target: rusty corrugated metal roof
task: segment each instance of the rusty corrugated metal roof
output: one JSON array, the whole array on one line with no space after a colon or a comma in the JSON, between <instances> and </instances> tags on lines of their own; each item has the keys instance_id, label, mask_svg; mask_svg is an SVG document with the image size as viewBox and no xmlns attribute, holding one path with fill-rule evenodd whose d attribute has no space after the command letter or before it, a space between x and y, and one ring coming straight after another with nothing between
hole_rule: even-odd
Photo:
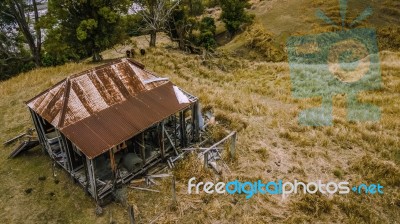
<instances>
[{"instance_id":1,"label":"rusty corrugated metal roof","mask_svg":"<svg viewBox=\"0 0 400 224\"><path fill-rule=\"evenodd\" d=\"M27 102L29 107L57 128L81 150L88 158L93 158L139 133L147 128L190 105L190 103L180 103L172 83L155 75L147 70L139 63L126 59L120 59L113 62L69 77Z\"/></svg>"}]
</instances>

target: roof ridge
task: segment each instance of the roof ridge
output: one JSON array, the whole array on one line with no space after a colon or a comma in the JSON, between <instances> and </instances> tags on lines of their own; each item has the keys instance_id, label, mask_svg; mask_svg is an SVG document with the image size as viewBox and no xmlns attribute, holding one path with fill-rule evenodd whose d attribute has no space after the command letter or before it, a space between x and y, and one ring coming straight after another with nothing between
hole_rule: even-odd
<instances>
[{"instance_id":1,"label":"roof ridge","mask_svg":"<svg viewBox=\"0 0 400 224\"><path fill-rule=\"evenodd\" d=\"M64 84L64 91L63 102L62 106L60 110L61 113L59 121L57 126L60 127L62 127L64 123L66 112L66 108L69 97L70 91L70 77L67 77Z\"/></svg>"}]
</instances>

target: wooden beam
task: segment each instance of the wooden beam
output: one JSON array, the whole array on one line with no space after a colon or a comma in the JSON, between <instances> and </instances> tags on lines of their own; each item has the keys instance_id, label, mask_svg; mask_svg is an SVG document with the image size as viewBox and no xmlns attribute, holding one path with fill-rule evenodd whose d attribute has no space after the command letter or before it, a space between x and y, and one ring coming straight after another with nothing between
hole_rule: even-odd
<instances>
[{"instance_id":1,"label":"wooden beam","mask_svg":"<svg viewBox=\"0 0 400 224\"><path fill-rule=\"evenodd\" d=\"M67 138L62 134L63 141L65 142L66 150L67 154L65 155L67 155L70 169L70 170L71 175L74 169L71 156L71 150L73 149L70 149L68 142L70 142L68 138Z\"/></svg>"},{"instance_id":2,"label":"wooden beam","mask_svg":"<svg viewBox=\"0 0 400 224\"><path fill-rule=\"evenodd\" d=\"M211 146L206 150L200 153L199 156L203 155L207 153L214 148L225 141L229 138L233 136L234 136L235 141L236 139L236 132L234 131L232 132L222 139L213 145Z\"/></svg>"},{"instance_id":3,"label":"wooden beam","mask_svg":"<svg viewBox=\"0 0 400 224\"><path fill-rule=\"evenodd\" d=\"M174 143L168 133L166 129L164 129L165 134L167 137L167 138L172 146L176 155L180 155L179 154L176 148Z\"/></svg>"},{"instance_id":4,"label":"wooden beam","mask_svg":"<svg viewBox=\"0 0 400 224\"><path fill-rule=\"evenodd\" d=\"M208 167L208 152L207 152L205 153L204 153L203 157L204 155L204 168L207 169Z\"/></svg>"},{"instance_id":5,"label":"wooden beam","mask_svg":"<svg viewBox=\"0 0 400 224\"><path fill-rule=\"evenodd\" d=\"M12 143L17 140L27 135L27 133L22 133L4 142L3 145L5 146Z\"/></svg>"},{"instance_id":6,"label":"wooden beam","mask_svg":"<svg viewBox=\"0 0 400 224\"><path fill-rule=\"evenodd\" d=\"M200 121L199 119L201 115L199 103L197 100L193 105L192 115L192 119L193 125L192 123L193 129L192 127L193 133L193 141L198 141L200 137L199 135L200 133Z\"/></svg>"},{"instance_id":7,"label":"wooden beam","mask_svg":"<svg viewBox=\"0 0 400 224\"><path fill-rule=\"evenodd\" d=\"M88 165L87 160L88 160L86 156L83 156L84 161L83 162L85 174L86 180L86 184L85 189L86 193L90 194L89 189L89 182L90 184L89 178ZM75 147L74 145L73 147Z\"/></svg>"},{"instance_id":8,"label":"wooden beam","mask_svg":"<svg viewBox=\"0 0 400 224\"><path fill-rule=\"evenodd\" d=\"M181 147L186 147L186 128L185 117L185 113L184 111L180 111L179 114L180 131L181 137L180 135L181 139Z\"/></svg>"},{"instance_id":9,"label":"wooden beam","mask_svg":"<svg viewBox=\"0 0 400 224\"><path fill-rule=\"evenodd\" d=\"M128 212L130 223L131 224L135 224L134 211L133 207L134 206L130 205L128 207Z\"/></svg>"},{"instance_id":10,"label":"wooden beam","mask_svg":"<svg viewBox=\"0 0 400 224\"><path fill-rule=\"evenodd\" d=\"M42 133L40 131L40 127L39 127L37 122L38 122L34 114L35 112L31 109L29 107L30 114L31 112L31 117L33 121L35 128L35 130L38 136L39 140L39 141L42 145L42 147L45 147L44 143L44 139ZM45 149L46 148L42 149L45 150Z\"/></svg>"},{"instance_id":11,"label":"wooden beam","mask_svg":"<svg viewBox=\"0 0 400 224\"><path fill-rule=\"evenodd\" d=\"M35 115L38 122L38 124L39 128L43 135L44 139L44 145L47 151L51 158L53 158L50 145L49 144L47 140L46 133L44 130L42 121L40 119L39 115L36 113L33 114Z\"/></svg>"},{"instance_id":12,"label":"wooden beam","mask_svg":"<svg viewBox=\"0 0 400 224\"><path fill-rule=\"evenodd\" d=\"M164 132L165 126L164 128L164 124L163 120L160 124L159 136L160 146L161 157L164 158L165 158L165 145L164 138L165 140Z\"/></svg>"},{"instance_id":13,"label":"wooden beam","mask_svg":"<svg viewBox=\"0 0 400 224\"><path fill-rule=\"evenodd\" d=\"M234 134L232 136L230 147L230 152L231 158L234 158L235 154L236 142L237 135L235 131Z\"/></svg>"},{"instance_id":14,"label":"wooden beam","mask_svg":"<svg viewBox=\"0 0 400 224\"><path fill-rule=\"evenodd\" d=\"M67 105L69 97L70 91L70 81L68 76L65 81L64 88L64 93L62 106L60 110L61 110L61 113L60 118L58 123L58 127L62 127L64 124L64 123L66 112Z\"/></svg>"},{"instance_id":15,"label":"wooden beam","mask_svg":"<svg viewBox=\"0 0 400 224\"><path fill-rule=\"evenodd\" d=\"M160 191L158 190L151 189L138 187L130 186L128 186L128 188L140 190L153 192L160 193Z\"/></svg>"},{"instance_id":16,"label":"wooden beam","mask_svg":"<svg viewBox=\"0 0 400 224\"><path fill-rule=\"evenodd\" d=\"M90 182L90 188L92 196L95 198L96 202L98 201L97 189L95 175L94 170L93 159L88 159L88 158L86 159L87 163L87 167L89 179L86 181Z\"/></svg>"},{"instance_id":17,"label":"wooden beam","mask_svg":"<svg viewBox=\"0 0 400 224\"><path fill-rule=\"evenodd\" d=\"M174 204L171 204L175 207L177 205L176 190L176 181L175 176L172 176L172 203Z\"/></svg>"},{"instance_id":18,"label":"wooden beam","mask_svg":"<svg viewBox=\"0 0 400 224\"><path fill-rule=\"evenodd\" d=\"M114 177L116 176L116 167L117 169L116 165L114 151L112 148L111 150L109 150L110 161L111 167Z\"/></svg>"},{"instance_id":19,"label":"wooden beam","mask_svg":"<svg viewBox=\"0 0 400 224\"><path fill-rule=\"evenodd\" d=\"M69 173L71 170L70 165L68 157L69 154L68 153L67 145L65 139L65 137L61 134L63 133L60 133L58 129L55 128L56 131L59 137L59 141L60 149L65 153L65 157L66 157L64 160L64 167Z\"/></svg>"},{"instance_id":20,"label":"wooden beam","mask_svg":"<svg viewBox=\"0 0 400 224\"><path fill-rule=\"evenodd\" d=\"M140 144L139 144L142 156L143 164L147 163L146 162L145 147L145 137L144 130L139 136L140 140Z\"/></svg>"},{"instance_id":21,"label":"wooden beam","mask_svg":"<svg viewBox=\"0 0 400 224\"><path fill-rule=\"evenodd\" d=\"M177 133L177 119L176 114L175 112L173 116L174 120L174 145L177 146L177 136L178 138Z\"/></svg>"}]
</instances>

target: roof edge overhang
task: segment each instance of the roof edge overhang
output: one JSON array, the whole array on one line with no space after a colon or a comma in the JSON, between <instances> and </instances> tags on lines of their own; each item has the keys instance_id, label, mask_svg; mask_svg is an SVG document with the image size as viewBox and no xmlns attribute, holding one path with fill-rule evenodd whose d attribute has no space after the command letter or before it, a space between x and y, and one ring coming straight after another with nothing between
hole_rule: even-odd
<instances>
[{"instance_id":1,"label":"roof edge overhang","mask_svg":"<svg viewBox=\"0 0 400 224\"><path fill-rule=\"evenodd\" d=\"M101 149L101 152L92 154L85 152L90 150L84 150L82 146L70 139L67 133L66 134L66 129L71 126L81 125L85 123L85 121L91 118L91 117L86 118L71 125L57 129L67 138L89 159L93 159L109 151L114 147L118 145L139 134L164 120L174 114L187 109L191 107L195 103L199 100L196 98L193 100L189 100L189 103L179 104L181 107L167 114L156 119L150 124L147 125L147 126L136 131L133 134L126 137L122 140L110 145L106 148ZM157 91L157 89L165 88L169 86L172 88L175 85L169 81L164 84L146 92L141 93L136 96L130 97L130 100L139 98L140 96L145 95L152 91ZM116 107L129 101L129 98L125 101L117 104L109 108L104 110L111 110ZM182 91L186 94L188 93Z\"/></svg>"},{"instance_id":2,"label":"roof edge overhang","mask_svg":"<svg viewBox=\"0 0 400 224\"><path fill-rule=\"evenodd\" d=\"M166 119L175 113L188 109L194 102L191 102L185 107L169 115L162 118L145 128L144 128L133 135L118 143L113 145L113 146L94 156L88 156L85 152L78 148L88 159L94 159L101 155L108 152L113 148L130 139L140 134L150 128L157 124ZM60 131L62 132L61 129Z\"/></svg>"}]
</instances>

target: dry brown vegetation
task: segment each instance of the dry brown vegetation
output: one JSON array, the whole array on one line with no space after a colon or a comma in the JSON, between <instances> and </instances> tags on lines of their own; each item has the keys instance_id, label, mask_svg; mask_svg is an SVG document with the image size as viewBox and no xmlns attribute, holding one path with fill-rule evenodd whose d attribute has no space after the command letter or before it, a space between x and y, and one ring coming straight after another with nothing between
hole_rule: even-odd
<instances>
[{"instance_id":1,"label":"dry brown vegetation","mask_svg":"<svg viewBox=\"0 0 400 224\"><path fill-rule=\"evenodd\" d=\"M144 223L154 220L158 222L261 222L276 221L280 222L335 221L371 222L380 221L392 223L400 218L399 166L400 161L399 140L400 110L398 100L400 79L398 61L400 57L399 53L381 52L383 84L383 90L360 94L363 101L377 104L382 109L382 120L376 123L350 123L345 118L345 96L335 96L334 125L330 127L304 127L297 124L297 115L300 110L318 104L318 99L295 100L291 97L288 65L284 63L251 62L245 59L222 55L204 63L200 57L186 54L173 50L166 50L165 46L149 50L145 56L136 58L159 74L169 77L173 82L199 97L204 107L212 108L221 123L239 131L236 160L227 162L233 172L220 177L202 170L202 165L192 159L184 161L174 172L177 177L178 207L171 208L170 180L166 180L159 188L162 193L151 193L134 190L128 190L130 203L134 203L137 219ZM51 172L51 161L37 149L15 160L6 160L12 146L1 150L1 196L2 220L9 222L40 222L44 221L65 222L108 222L110 214L116 221L126 221L127 215L123 206L113 204L105 208L105 215L97 218L94 214L94 202L62 171L56 168L59 184L54 183ZM320 195L313 196L295 195L282 201L280 197L258 195L247 201L242 195L187 195L187 180L192 176L208 180L254 180L261 179L265 181L278 179L311 181L346 180L353 183L382 183L385 187L385 194L368 196L351 194L346 196L336 195L332 196ZM83 63L53 68L40 69L20 75L1 84L1 142L31 126L27 110L23 102L66 76L95 65ZM25 194L26 188L34 188L31 194ZM47 176L46 181L39 181L38 176ZM56 196L49 196L52 191Z\"/></svg>"},{"instance_id":2,"label":"dry brown vegetation","mask_svg":"<svg viewBox=\"0 0 400 224\"><path fill-rule=\"evenodd\" d=\"M352 223L398 223L400 219L400 57L398 52L384 51L380 53L383 88L377 91L363 92L358 96L362 101L372 103L380 107L382 114L380 122L347 122L346 117L346 95L334 96L334 125L326 127L299 127L297 119L299 111L320 104L320 99L295 99L291 97L289 65L285 62L275 63L249 60L239 55L224 53L206 61L198 56L186 54L174 49L167 40L157 48L147 50L147 55L135 58L150 69L199 97L203 107L212 108L221 124L239 131L236 158L227 162L232 172L219 176L202 168L202 164L192 157L185 160L173 171L177 179L177 206L172 206L170 179L166 179L156 188L162 193L154 193L128 189L128 202L133 204L137 221L143 223L252 223L274 222L283 223L325 222ZM41 152L39 147L14 160L6 159L13 147L1 147L0 154L0 221L6 223L109 223L110 217L118 223L128 223L126 208L116 203L105 207L103 216L97 217L94 213L95 204L91 198L60 169L56 168L58 184L53 180L51 160ZM385 186L383 195L359 195L352 193L345 195L293 195L283 200L278 196L256 195L248 201L243 195L187 195L187 180L193 176L204 181L234 180L253 181L261 178L264 182L279 179L309 181L348 181L355 184L364 183L380 183ZM38 69L15 77L0 84L0 143L32 126L28 112L23 102L67 76L96 65L85 62L78 64L69 64L59 67ZM108 50L104 55L106 59L124 56L114 50ZM137 39L139 47L145 41L142 37ZM37 180L41 176L47 176L46 181ZM34 189L29 194L24 191L30 188Z\"/></svg>"}]
</instances>

